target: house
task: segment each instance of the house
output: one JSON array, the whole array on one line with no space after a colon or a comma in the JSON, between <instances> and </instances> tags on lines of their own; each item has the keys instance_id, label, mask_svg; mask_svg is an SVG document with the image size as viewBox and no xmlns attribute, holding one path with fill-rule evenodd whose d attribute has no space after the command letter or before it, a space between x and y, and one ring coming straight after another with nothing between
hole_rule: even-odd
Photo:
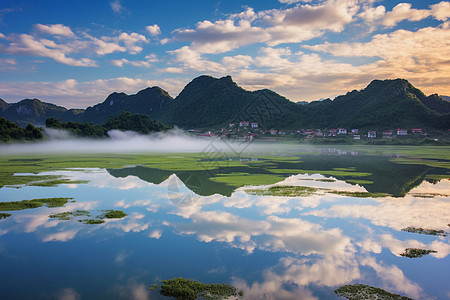
<instances>
[{"instance_id":1,"label":"house","mask_svg":"<svg viewBox=\"0 0 450 300\"><path fill-rule=\"evenodd\" d=\"M270 132L271 135L275 135L279 132L277 130L271 129Z\"/></svg>"},{"instance_id":2,"label":"house","mask_svg":"<svg viewBox=\"0 0 450 300\"><path fill-rule=\"evenodd\" d=\"M354 134L358 134L359 130L360 129L351 129L351 133Z\"/></svg>"},{"instance_id":3,"label":"house","mask_svg":"<svg viewBox=\"0 0 450 300\"><path fill-rule=\"evenodd\" d=\"M423 134L423 130L421 129L412 129L411 132L412 130L412 134Z\"/></svg>"},{"instance_id":4,"label":"house","mask_svg":"<svg viewBox=\"0 0 450 300\"><path fill-rule=\"evenodd\" d=\"M229 128L231 128L235 127L235 123L229 123Z\"/></svg>"},{"instance_id":5,"label":"house","mask_svg":"<svg viewBox=\"0 0 450 300\"><path fill-rule=\"evenodd\" d=\"M315 133L315 131L311 129L309 129L305 131L305 135L314 135Z\"/></svg>"},{"instance_id":6,"label":"house","mask_svg":"<svg viewBox=\"0 0 450 300\"><path fill-rule=\"evenodd\" d=\"M347 129L341 128L339 128L337 134L341 135L342 134L347 134Z\"/></svg>"},{"instance_id":7,"label":"house","mask_svg":"<svg viewBox=\"0 0 450 300\"><path fill-rule=\"evenodd\" d=\"M248 127L250 123L247 121L241 121L239 124L240 127Z\"/></svg>"},{"instance_id":8,"label":"house","mask_svg":"<svg viewBox=\"0 0 450 300\"><path fill-rule=\"evenodd\" d=\"M355 135L357 134L353 135L353 139L356 140L360 140L361 138L361 136L359 135Z\"/></svg>"},{"instance_id":9,"label":"house","mask_svg":"<svg viewBox=\"0 0 450 300\"><path fill-rule=\"evenodd\" d=\"M337 129L329 129L329 136L336 136L337 134Z\"/></svg>"},{"instance_id":10,"label":"house","mask_svg":"<svg viewBox=\"0 0 450 300\"><path fill-rule=\"evenodd\" d=\"M368 138L376 138L376 131L369 131L368 134Z\"/></svg>"},{"instance_id":11,"label":"house","mask_svg":"<svg viewBox=\"0 0 450 300\"><path fill-rule=\"evenodd\" d=\"M407 135L407 130L405 129L397 129L397 135L400 135L398 136L403 135Z\"/></svg>"},{"instance_id":12,"label":"house","mask_svg":"<svg viewBox=\"0 0 450 300\"><path fill-rule=\"evenodd\" d=\"M251 128L255 129L258 128L258 123L251 123Z\"/></svg>"},{"instance_id":13,"label":"house","mask_svg":"<svg viewBox=\"0 0 450 300\"><path fill-rule=\"evenodd\" d=\"M393 130L388 130L390 131L384 131L383 134L383 138L392 138L393 136Z\"/></svg>"}]
</instances>

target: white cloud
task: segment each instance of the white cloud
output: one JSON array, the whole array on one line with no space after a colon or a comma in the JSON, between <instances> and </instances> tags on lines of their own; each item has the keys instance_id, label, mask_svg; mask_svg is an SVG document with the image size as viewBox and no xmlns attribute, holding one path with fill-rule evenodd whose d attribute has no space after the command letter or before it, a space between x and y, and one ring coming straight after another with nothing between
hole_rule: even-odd
<instances>
[{"instance_id":1,"label":"white cloud","mask_svg":"<svg viewBox=\"0 0 450 300\"><path fill-rule=\"evenodd\" d=\"M114 65L119 67L123 67L124 64L128 64L137 67L150 67L150 62L146 61L131 61L127 59L123 59L119 60L113 60L111 63Z\"/></svg>"},{"instance_id":2,"label":"white cloud","mask_svg":"<svg viewBox=\"0 0 450 300\"><path fill-rule=\"evenodd\" d=\"M134 32L130 34L124 32L119 35L117 39L125 44L125 46L130 53L132 54L136 54L141 52L143 48L139 46L135 45L142 42L143 43L148 43L148 41L145 36L142 35Z\"/></svg>"},{"instance_id":3,"label":"white cloud","mask_svg":"<svg viewBox=\"0 0 450 300\"><path fill-rule=\"evenodd\" d=\"M179 29L175 31L173 39L176 41L189 41L191 44L190 48L203 53L220 53L229 51L236 48L251 44L269 40L271 36L261 28L252 26L250 22L246 20L241 20L237 23L233 20L229 19L227 20L221 20L214 22L207 21L207 20L197 23L195 30L191 29Z\"/></svg>"},{"instance_id":4,"label":"white cloud","mask_svg":"<svg viewBox=\"0 0 450 300\"><path fill-rule=\"evenodd\" d=\"M75 34L72 31L69 27L62 24L45 25L41 24L36 24L35 27L40 32L49 34L54 35L63 36L71 38L76 38Z\"/></svg>"},{"instance_id":5,"label":"white cloud","mask_svg":"<svg viewBox=\"0 0 450 300\"><path fill-rule=\"evenodd\" d=\"M418 21L426 18L431 15L431 11L426 10L422 10L412 9L412 5L409 3L400 3L394 7L392 11L386 13L381 23L387 27L392 27L404 20L414 21Z\"/></svg>"},{"instance_id":6,"label":"white cloud","mask_svg":"<svg viewBox=\"0 0 450 300\"><path fill-rule=\"evenodd\" d=\"M145 27L147 31L148 31L151 36L156 36L160 34L161 34L161 30L159 26L157 24L153 24L155 25L147 26Z\"/></svg>"},{"instance_id":7,"label":"white cloud","mask_svg":"<svg viewBox=\"0 0 450 300\"><path fill-rule=\"evenodd\" d=\"M0 45L0 52L10 54L37 56L51 58L60 63L73 66L96 66L96 62L88 58L81 58L77 59L69 57L67 55L74 52L78 52L86 46L81 43L77 42L66 44L59 44L53 41L45 39L40 39L28 34L23 34L17 35L13 34L7 37L10 42L8 46Z\"/></svg>"},{"instance_id":8,"label":"white cloud","mask_svg":"<svg viewBox=\"0 0 450 300\"><path fill-rule=\"evenodd\" d=\"M399 3L390 11L386 12L386 8L382 5L375 7L367 6L358 16L360 17L368 23L377 24L390 28L395 26L402 21L407 20L413 22L422 20L431 17L440 21L447 21L450 17L450 2L446 1L442 1L442 2L432 5L431 4L429 9L414 9L410 3Z\"/></svg>"},{"instance_id":9,"label":"white cloud","mask_svg":"<svg viewBox=\"0 0 450 300\"><path fill-rule=\"evenodd\" d=\"M382 263L378 263L373 257L368 257L362 258L360 260L361 265L370 267L374 269L383 282L383 288L387 290L399 292L404 293L411 297L415 299L423 299L428 297L424 297L422 288L417 284L408 279L404 274L403 271L396 266L389 266Z\"/></svg>"},{"instance_id":10,"label":"white cloud","mask_svg":"<svg viewBox=\"0 0 450 300\"><path fill-rule=\"evenodd\" d=\"M432 11L432 14L434 18L440 21L446 21L450 19L450 2L446 1L443 1L441 2L430 6Z\"/></svg>"},{"instance_id":11,"label":"white cloud","mask_svg":"<svg viewBox=\"0 0 450 300\"><path fill-rule=\"evenodd\" d=\"M116 0L114 1L113 1L109 3L111 8L112 9L114 13L120 14L123 10L123 8L121 4L120 0Z\"/></svg>"}]
</instances>

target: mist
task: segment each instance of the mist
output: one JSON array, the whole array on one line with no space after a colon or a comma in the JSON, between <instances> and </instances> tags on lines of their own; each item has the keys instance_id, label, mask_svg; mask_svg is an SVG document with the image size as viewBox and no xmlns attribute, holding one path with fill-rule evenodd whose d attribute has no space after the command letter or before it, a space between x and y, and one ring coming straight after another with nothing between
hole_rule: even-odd
<instances>
[{"instance_id":1,"label":"mist","mask_svg":"<svg viewBox=\"0 0 450 300\"><path fill-rule=\"evenodd\" d=\"M196 152L209 153L213 156L221 152L239 155L246 153L276 153L294 151L308 151L312 147L304 145L290 145L275 143L259 143L255 141L248 141L224 140L217 138L191 136L181 129L175 129L162 133L157 133L144 135L131 131L126 131L112 130L107 133L109 137L103 138L82 138L71 135L68 131L57 129L45 128L45 132L46 139L40 142L18 143L0 145L0 155L42 154L113 153L183 153Z\"/></svg>"}]
</instances>

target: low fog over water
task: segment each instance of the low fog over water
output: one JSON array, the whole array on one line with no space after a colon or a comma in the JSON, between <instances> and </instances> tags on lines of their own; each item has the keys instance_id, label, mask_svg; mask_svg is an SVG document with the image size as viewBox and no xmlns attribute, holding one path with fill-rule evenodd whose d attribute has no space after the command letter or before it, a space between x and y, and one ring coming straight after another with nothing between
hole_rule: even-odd
<instances>
[{"instance_id":1,"label":"low fog over water","mask_svg":"<svg viewBox=\"0 0 450 300\"><path fill-rule=\"evenodd\" d=\"M252 141L222 140L218 138L202 137L198 137L192 136L181 130L176 129L163 133L157 133L146 135L139 134L132 131L126 131L112 130L108 132L109 138L87 138L75 137L65 130L45 128L45 132L46 140L40 142L20 143L0 145L0 153L5 155L24 154L93 153L145 153L149 152L160 153L193 152L229 152L237 154L250 151L262 152L271 151L280 151L280 143L275 147L273 143L259 143ZM309 146L294 145L290 146L286 145L283 150L304 148Z\"/></svg>"}]
</instances>

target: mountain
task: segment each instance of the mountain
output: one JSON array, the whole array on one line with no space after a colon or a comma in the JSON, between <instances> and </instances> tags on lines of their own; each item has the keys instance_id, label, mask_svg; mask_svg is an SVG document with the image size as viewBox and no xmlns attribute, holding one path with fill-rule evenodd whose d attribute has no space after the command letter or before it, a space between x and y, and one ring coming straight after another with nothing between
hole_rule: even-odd
<instances>
[{"instance_id":1,"label":"mountain","mask_svg":"<svg viewBox=\"0 0 450 300\"><path fill-rule=\"evenodd\" d=\"M380 130L399 128L434 128L447 130L450 126L450 102L435 94L428 97L406 80L402 79L388 80L374 80L365 88L359 91L355 90L332 100L324 99L299 105L270 90L247 91L237 85L230 76L219 78L208 76L201 76L192 80L174 100L164 89L157 87L147 88L133 95L122 93L114 93L108 96L105 101L83 110L68 109L34 99L26 99L17 103L9 104L0 99L0 116L23 125L28 123L43 124L47 118L58 118L65 122L69 121L99 124L105 123L109 117L118 115L123 111L147 115L154 120L187 129L192 128L218 128L242 121L255 122L263 129L335 128L339 127Z\"/></svg>"},{"instance_id":2,"label":"mountain","mask_svg":"<svg viewBox=\"0 0 450 300\"><path fill-rule=\"evenodd\" d=\"M101 125L97 125L90 123L69 122L65 123L55 118L48 118L45 123L46 127L50 128L67 130L73 134L73 135L85 137L104 137L108 136L108 131L114 129L124 131L134 131L143 134L148 134L154 132L166 131L167 130L172 129L172 127L158 122L151 119L146 115L142 114L133 114L123 111L118 115L109 117L107 122Z\"/></svg>"},{"instance_id":3,"label":"mountain","mask_svg":"<svg viewBox=\"0 0 450 300\"><path fill-rule=\"evenodd\" d=\"M429 108L441 114L446 114L450 113L450 99L449 97L446 101L444 98L445 96L443 97L436 94L433 94L420 100L422 103Z\"/></svg>"},{"instance_id":4,"label":"mountain","mask_svg":"<svg viewBox=\"0 0 450 300\"><path fill-rule=\"evenodd\" d=\"M306 105L307 113L297 125L310 127L325 128L341 126L347 128L380 129L397 128L402 127L407 128L418 127L429 128L431 127L445 129L450 128L450 117L447 113L447 103L439 97L435 95L427 97L419 90L412 86L407 80L401 79L393 80L374 80L364 89L360 91L355 90L344 95L336 97L333 101L328 99L320 102L316 101Z\"/></svg>"},{"instance_id":5,"label":"mountain","mask_svg":"<svg viewBox=\"0 0 450 300\"><path fill-rule=\"evenodd\" d=\"M140 91L136 94L132 95L128 95L124 93L113 93L108 96L104 102L87 108L84 113L80 113L73 118L74 121L83 122L90 122L96 124L100 124L106 122L109 117L117 115L123 111L127 111L133 113L138 113L147 115L154 119L160 119L161 115L165 108L173 99L166 91L158 87L152 87Z\"/></svg>"},{"instance_id":6,"label":"mountain","mask_svg":"<svg viewBox=\"0 0 450 300\"><path fill-rule=\"evenodd\" d=\"M298 105L270 90L262 90L250 92L243 89L233 82L231 76L227 76L219 79L208 76L200 76L189 83L167 108L167 111L162 120L165 123L173 124L185 128L207 128L228 126L228 124L242 121L255 122L261 127L268 129L272 127L280 127L281 122L296 122L297 114L301 109Z\"/></svg>"},{"instance_id":7,"label":"mountain","mask_svg":"<svg viewBox=\"0 0 450 300\"><path fill-rule=\"evenodd\" d=\"M9 120L23 126L29 123L39 124L44 124L46 119L50 117L61 118L66 116L70 118L70 114L66 108L49 103L43 102L37 99L25 99L17 103L8 104L2 100L0 102L0 117L4 117Z\"/></svg>"}]
</instances>

